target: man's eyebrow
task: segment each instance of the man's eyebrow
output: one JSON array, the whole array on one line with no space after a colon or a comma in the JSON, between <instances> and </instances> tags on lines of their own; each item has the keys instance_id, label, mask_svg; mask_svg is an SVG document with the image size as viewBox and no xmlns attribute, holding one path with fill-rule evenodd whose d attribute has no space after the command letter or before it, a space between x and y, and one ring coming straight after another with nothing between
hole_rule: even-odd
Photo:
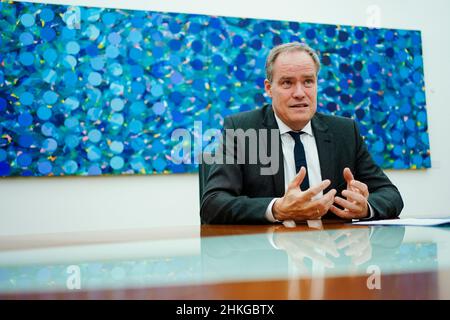
<instances>
[{"instance_id":1,"label":"man's eyebrow","mask_svg":"<svg viewBox=\"0 0 450 320\"><path fill-rule=\"evenodd\" d=\"M302 77L306 78L315 78L316 75L313 73L309 74L307 74Z\"/></svg>"},{"instance_id":2,"label":"man's eyebrow","mask_svg":"<svg viewBox=\"0 0 450 320\"><path fill-rule=\"evenodd\" d=\"M282 80L290 80L296 78L292 76L283 76L279 78L280 82Z\"/></svg>"}]
</instances>

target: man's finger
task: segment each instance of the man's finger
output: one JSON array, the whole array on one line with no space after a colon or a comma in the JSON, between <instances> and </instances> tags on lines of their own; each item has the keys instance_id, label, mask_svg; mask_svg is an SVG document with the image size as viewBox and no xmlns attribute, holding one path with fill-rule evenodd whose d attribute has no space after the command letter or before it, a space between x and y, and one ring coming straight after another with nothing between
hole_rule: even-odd
<instances>
[{"instance_id":1,"label":"man's finger","mask_svg":"<svg viewBox=\"0 0 450 320\"><path fill-rule=\"evenodd\" d=\"M357 192L348 190L344 190L342 193L342 195L346 197L348 200L353 201L354 201L361 204L367 202L366 198L361 194Z\"/></svg>"},{"instance_id":2,"label":"man's finger","mask_svg":"<svg viewBox=\"0 0 450 320\"><path fill-rule=\"evenodd\" d=\"M301 167L301 168L295 177L290 183L288 186L288 189L291 189L300 188L300 186L304 179L306 175L306 171L305 167Z\"/></svg>"},{"instance_id":3,"label":"man's finger","mask_svg":"<svg viewBox=\"0 0 450 320\"><path fill-rule=\"evenodd\" d=\"M361 211L361 207L356 204L349 201L343 198L339 197L335 197L335 202L345 209L347 209L350 211L356 212L360 212Z\"/></svg>"},{"instance_id":4,"label":"man's finger","mask_svg":"<svg viewBox=\"0 0 450 320\"><path fill-rule=\"evenodd\" d=\"M350 184L351 181L354 180L354 177L351 171L348 167L346 167L343 172L344 179L346 180L347 184Z\"/></svg>"},{"instance_id":5,"label":"man's finger","mask_svg":"<svg viewBox=\"0 0 450 320\"><path fill-rule=\"evenodd\" d=\"M312 187L311 187L302 194L309 199L313 198L314 196L318 194L325 189L331 184L331 181L327 179L316 185Z\"/></svg>"},{"instance_id":6,"label":"man's finger","mask_svg":"<svg viewBox=\"0 0 450 320\"><path fill-rule=\"evenodd\" d=\"M354 218L354 214L352 212L343 210L336 207L337 206L332 205L330 208L330 212L331 211L338 216L344 219L352 219Z\"/></svg>"},{"instance_id":7,"label":"man's finger","mask_svg":"<svg viewBox=\"0 0 450 320\"><path fill-rule=\"evenodd\" d=\"M359 190L364 197L368 197L369 195L369 193L367 185L357 180L353 180L352 182L351 180L350 186Z\"/></svg>"},{"instance_id":8,"label":"man's finger","mask_svg":"<svg viewBox=\"0 0 450 320\"><path fill-rule=\"evenodd\" d=\"M321 198L313 201L308 204L305 209L307 211L311 218L316 219L321 217L327 213L330 207L334 201L334 197L336 193L336 189L333 189L328 192Z\"/></svg>"}]
</instances>

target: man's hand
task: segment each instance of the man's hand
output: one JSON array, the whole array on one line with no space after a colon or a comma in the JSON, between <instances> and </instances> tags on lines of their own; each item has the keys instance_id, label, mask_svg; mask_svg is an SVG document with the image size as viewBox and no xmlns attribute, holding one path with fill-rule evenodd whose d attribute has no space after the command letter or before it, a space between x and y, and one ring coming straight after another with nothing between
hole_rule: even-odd
<instances>
[{"instance_id":1,"label":"man's hand","mask_svg":"<svg viewBox=\"0 0 450 320\"><path fill-rule=\"evenodd\" d=\"M334 198L334 202L345 209L340 209L334 205L331 206L330 210L338 216L345 219L355 219L364 218L369 215L368 201L369 193L367 185L359 181L355 180L352 173L349 168L345 168L343 172L344 178L347 183L347 189L342 192L342 195L347 198L337 197Z\"/></svg>"},{"instance_id":2,"label":"man's hand","mask_svg":"<svg viewBox=\"0 0 450 320\"><path fill-rule=\"evenodd\" d=\"M352 258L352 263L354 266L358 266L369 261L372 257L372 248L370 240L370 228L366 227L360 228L353 228L338 230L336 232L332 237L333 240L339 250L345 250L344 254Z\"/></svg>"},{"instance_id":3,"label":"man's hand","mask_svg":"<svg viewBox=\"0 0 450 320\"><path fill-rule=\"evenodd\" d=\"M289 184L284 196L281 198L276 200L272 208L274 218L281 221L290 220L300 221L317 219L327 213L334 201L336 190L332 189L320 199L316 200L311 199L330 185L330 180L324 180L319 184L303 191L299 188L306 175L306 170L303 166L292 182Z\"/></svg>"}]
</instances>

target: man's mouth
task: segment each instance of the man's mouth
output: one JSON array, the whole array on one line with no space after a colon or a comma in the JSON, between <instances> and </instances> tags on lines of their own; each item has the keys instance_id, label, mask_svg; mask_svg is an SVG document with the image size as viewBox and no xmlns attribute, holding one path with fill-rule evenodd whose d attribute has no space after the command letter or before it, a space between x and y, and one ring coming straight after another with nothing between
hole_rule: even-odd
<instances>
[{"instance_id":1,"label":"man's mouth","mask_svg":"<svg viewBox=\"0 0 450 320\"><path fill-rule=\"evenodd\" d=\"M309 105L306 103L300 103L292 105L291 104L290 108L307 108Z\"/></svg>"}]
</instances>

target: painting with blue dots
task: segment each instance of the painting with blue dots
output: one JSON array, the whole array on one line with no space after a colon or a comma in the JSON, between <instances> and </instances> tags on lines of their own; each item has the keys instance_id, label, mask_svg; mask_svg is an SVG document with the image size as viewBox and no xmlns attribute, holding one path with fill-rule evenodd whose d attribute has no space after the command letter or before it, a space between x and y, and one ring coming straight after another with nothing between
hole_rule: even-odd
<instances>
[{"instance_id":1,"label":"painting with blue dots","mask_svg":"<svg viewBox=\"0 0 450 320\"><path fill-rule=\"evenodd\" d=\"M171 162L171 151L177 142L171 141L171 135L176 128L187 128L193 132L194 122L201 121L204 133L208 128L221 128L226 115L258 108L271 101L264 92L265 58L274 45L292 41L306 42L319 52L322 68L319 77L318 111L354 118L375 161L384 169L417 169L431 167L428 135L421 37L420 31L319 24L187 14L27 3L0 2L0 176L39 176L178 173L198 171L197 165Z\"/></svg>"}]
</instances>

